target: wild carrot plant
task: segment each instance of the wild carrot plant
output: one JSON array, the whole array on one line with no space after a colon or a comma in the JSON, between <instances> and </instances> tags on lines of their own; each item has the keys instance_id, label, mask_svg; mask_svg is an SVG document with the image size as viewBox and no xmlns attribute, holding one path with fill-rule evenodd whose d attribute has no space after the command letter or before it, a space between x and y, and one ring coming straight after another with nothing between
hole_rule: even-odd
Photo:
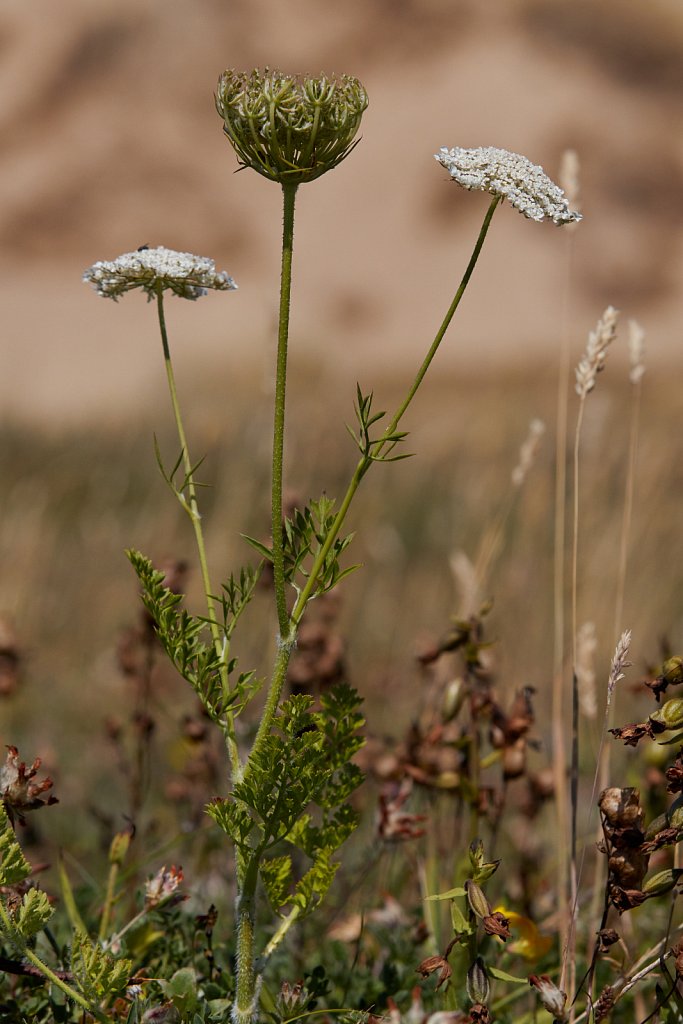
<instances>
[{"instance_id":1,"label":"wild carrot plant","mask_svg":"<svg viewBox=\"0 0 683 1024\"><path fill-rule=\"evenodd\" d=\"M209 967L201 987L189 963L147 958L154 931L166 928L181 949L184 932L176 913L183 880L179 867L164 867L147 881L141 906L126 914L121 900L132 831L115 835L109 851L109 878L95 928L85 919L63 871L63 900L72 931L67 955L50 934L53 908L42 889L25 886L32 873L13 832L13 823L45 802L51 786L11 750L1 782L6 815L0 819L0 930L12 953L10 973L44 977L64 998L60 1020L151 1021L292 1021L310 1014L324 982L313 974L298 988L286 980L275 994L268 983L296 928L324 903L338 867L337 852L357 826L352 798L363 777L357 756L363 743L360 696L344 682L314 695L287 691L289 670L314 600L320 606L356 567L348 562L350 511L361 484L374 466L407 458L404 418L439 349L469 283L496 211L504 198L528 219L571 225L579 220L560 188L525 157L496 148L442 148L435 158L455 183L490 196L473 252L438 328L392 414L375 409L373 392L356 387L354 440L356 465L338 503L325 495L287 511L283 502L290 316L297 203L301 187L338 167L354 150L368 96L356 78L296 77L268 70L221 75L214 102L241 168L251 169L281 188L283 217L272 443L269 540L246 537L257 562L236 568L216 587L217 569L209 564L201 507L200 459L191 448L173 366L165 300L168 293L194 302L209 290L232 292L237 284L205 257L148 247L93 265L84 275L102 297L116 299L138 288L155 304L178 448L171 465L155 450L163 478L191 523L204 599L201 614L188 610L178 582L138 551L128 551L158 643L190 686L224 742L228 771L220 796L206 792L207 813L226 837L235 871L234 976L216 978L212 942L216 908L194 919ZM489 894L506 874L497 855L510 782L525 777L529 785L528 822L553 791L545 778L526 771L534 716L528 687L499 701L485 657L485 603L456 620L444 642L422 660L423 668L455 653L463 659L459 677L450 682L436 718L413 727L391 789L382 793L379 834L383 843L418 840L433 827L438 797L447 794L459 823L458 849L446 867L452 882L442 892L438 872L420 869L426 901L449 909L445 929L437 911L427 908L431 948L410 970L447 991L443 1012L431 1015L432 1024L533 1018L514 1016L530 982L544 1008L559 1022L573 1014L557 977L550 939L527 914L511 910L505 889L498 904ZM608 874L598 944L585 955L590 1014L616 1003L646 965L631 963L619 984L609 985L602 957L613 943L608 924L610 908L622 913L674 889L681 869L668 866L646 878L650 855L674 845L683 833L677 814L645 825L645 812L631 791L614 788L599 797ZM259 586L270 586L277 629L267 679L238 661L234 640ZM484 541L474 574L480 590L497 558L501 537L544 428L535 421L512 477L511 495ZM577 375L580 399L575 448L575 502L578 498L578 455L583 407L614 331L615 312L610 309L596 331ZM627 743L680 728L683 716L675 697L641 724L620 731ZM522 937L507 953L542 963L549 973L526 975L499 965L499 953L516 926ZM138 749L129 796L130 813L139 813L145 789L145 751ZM679 662L670 658L651 687L657 695L681 681ZM426 1015L415 992L410 1011L386 1002L394 1019L419 1024ZM610 677L612 690L625 667L628 643L623 638ZM430 794L417 815L406 805L414 786ZM675 792L682 788L680 755L665 775ZM144 707L150 641L137 672ZM575 520L573 633L576 637L577 530ZM500 789L486 786L486 772L500 771ZM512 994L493 995L497 983L511 986ZM338 1000L342 1008L353 983L349 979ZM37 935L45 935L45 953L37 951ZM556 893L560 915L566 893ZM68 965L50 966L51 955Z\"/></svg>"}]
</instances>

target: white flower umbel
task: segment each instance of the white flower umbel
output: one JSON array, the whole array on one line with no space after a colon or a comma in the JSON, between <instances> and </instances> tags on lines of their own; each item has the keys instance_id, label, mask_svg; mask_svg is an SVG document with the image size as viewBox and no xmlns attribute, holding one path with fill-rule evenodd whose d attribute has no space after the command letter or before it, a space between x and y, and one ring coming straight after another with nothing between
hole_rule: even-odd
<instances>
[{"instance_id":1,"label":"white flower umbel","mask_svg":"<svg viewBox=\"0 0 683 1024\"><path fill-rule=\"evenodd\" d=\"M468 149L458 147L451 149L443 147L434 157L448 171L452 179L466 189L485 191L508 200L510 204L528 218L536 221L551 220L557 225L580 221L582 215L570 210L563 190L548 177L540 166L535 165L524 156L494 147L484 147Z\"/></svg>"},{"instance_id":2,"label":"white flower umbel","mask_svg":"<svg viewBox=\"0 0 683 1024\"><path fill-rule=\"evenodd\" d=\"M98 295L116 300L124 293L138 287L147 293L149 300L161 291L168 290L185 299L194 300L206 294L208 290L234 290L238 286L226 272L217 272L212 259L161 247L145 248L124 254L111 261L98 261L84 273L83 280L94 287Z\"/></svg>"}]
</instances>

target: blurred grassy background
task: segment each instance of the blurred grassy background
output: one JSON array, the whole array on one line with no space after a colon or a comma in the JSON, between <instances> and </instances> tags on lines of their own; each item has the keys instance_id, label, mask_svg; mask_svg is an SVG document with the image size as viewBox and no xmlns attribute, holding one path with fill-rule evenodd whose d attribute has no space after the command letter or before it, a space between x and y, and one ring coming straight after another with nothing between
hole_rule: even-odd
<instances>
[{"instance_id":1,"label":"blurred grassy background","mask_svg":"<svg viewBox=\"0 0 683 1024\"><path fill-rule=\"evenodd\" d=\"M518 373L499 380L435 375L409 414L409 448L417 457L395 465L375 467L361 488L349 527L359 531L347 558L364 566L343 585L340 628L346 642L350 679L364 695L371 732L398 735L420 708L423 683L416 661L417 650L445 633L460 601L448 561L460 549L474 559L484 534L509 496L511 472L531 418L539 415L549 426L540 452L506 526L503 549L485 594L496 599L489 626L501 694L529 684L538 688L539 733L545 738L552 667L552 568L556 383L551 374ZM138 416L116 432L56 433L47 438L21 427L3 429L0 468L5 485L0 500L1 607L14 623L23 662L18 693L3 700L4 735L27 757L41 753L71 811L60 827L68 832L88 804L102 804L117 818L123 810L122 784L105 724L113 716L125 719L131 708L131 685L117 669L116 648L122 629L134 623L139 613L134 576L122 552L135 546L154 559L194 559L192 531L157 470L151 438L155 430L168 464L178 452L164 401L152 401L160 416ZM672 570L672 553L678 551L683 438L672 428L679 402L677 382L653 372L646 377L624 624L634 631L632 681L658 654L662 636L680 647L683 624L680 575ZM195 399L189 421L194 459L206 454L199 476L210 485L201 495L215 586L251 556L239 533L268 536L269 396L258 380L245 381L228 408L206 377L180 386ZM596 622L598 692L602 695L613 647L615 589L628 432L629 383L617 359L601 377L587 407L582 461L579 620ZM352 394L340 395L330 374L315 364L295 366L290 391L289 491L300 499L341 493L354 465L354 449L342 425L352 421ZM183 681L164 670L154 680L153 712L163 736L179 735L183 716L193 711L193 701ZM258 593L241 645L244 665L266 673L275 629L269 591ZM157 797L174 769L166 739L155 756ZM382 409L400 397L399 381L385 379L376 392ZM196 575L189 580L189 606L202 613ZM590 724L585 752L589 762L597 741Z\"/></svg>"},{"instance_id":2,"label":"blurred grassy background","mask_svg":"<svg viewBox=\"0 0 683 1024\"><path fill-rule=\"evenodd\" d=\"M79 281L85 267L148 242L212 255L241 285L227 302L206 300L200 325L192 309L174 309L179 336L193 338L189 360L212 362L238 350L241 360L259 367L277 315L280 215L278 190L256 175L238 174L211 96L219 73L226 67L278 66L287 71L353 73L363 80L371 99L354 159L299 193L293 327L299 346L350 381L368 369L377 378L389 362L411 366L424 339L435 329L471 250L487 202L453 186L432 156L441 145L495 145L523 153L556 178L565 149L578 152L584 220L573 241L573 268L568 280L565 235L551 226L532 225L509 209L501 210L459 318L457 346L447 345L441 365L477 373L546 358L565 293L564 322L576 345L610 302L645 324L652 363L680 360L683 193L683 153L680 142L683 89L683 13L679 0L602 0L350 0L342 6L311 0L197 0L190 6L155 0L66 0L58 5L7 0L0 12L0 299L4 328L0 342L0 414L57 424L136 415L157 377L156 351L141 342L149 330L144 303L131 300L105 309Z\"/></svg>"},{"instance_id":3,"label":"blurred grassy background","mask_svg":"<svg viewBox=\"0 0 683 1024\"><path fill-rule=\"evenodd\" d=\"M360 146L347 164L300 196L295 274L287 486L302 499L341 492L355 457L342 423L351 421L355 381L375 389L380 406L392 408L440 317L469 254L486 201L452 187L431 159L438 146L495 144L525 153L555 176L565 147L579 151L585 221L572 239L501 209L455 329L407 420L416 459L375 469L363 486L350 524L361 528L349 556L365 566L344 585L341 616L352 680L365 695L372 729L398 731L422 700L414 653L424 638L441 635L458 603L448 559L460 548L471 556L504 502L529 419L540 416L549 426L540 455L506 528L505 545L489 587L496 603L490 619L502 687L536 685L543 710L552 672L552 550L557 349L565 333L577 359L589 331L608 302L644 323L648 351L625 623L634 630L633 661L656 660L661 635L681 646L680 502L683 467L679 391L683 200L682 97L683 18L678 0L606 0L598 6L587 0L354 0L337 7L314 0L199 0L190 7L153 0L75 0L27 5L15 0L0 11L2 162L0 166L0 296L4 321L0 344L0 615L13 626L22 658L21 686L3 702L3 739L45 759L68 811L52 827L67 833L93 798L117 814L122 788L103 726L108 713L125 713L131 694L115 665L116 636L139 615L135 582L122 550L134 545L155 559L192 556L191 531L156 470L152 445L155 430L169 462L176 456L152 312L138 296L105 307L79 282L84 266L147 242L210 253L238 279L239 293L170 306L169 325L195 458L205 453L203 498L214 578L224 577L250 555L239 534L268 535L267 482L280 217L277 191L255 175L238 174L213 109L211 91L222 68L270 64L287 70L351 72L363 78L371 97ZM616 349L588 404L584 441L579 619L596 621L603 679L613 647L613 609L626 458L630 393L624 354ZM181 681L160 679L154 707L171 734L192 703ZM268 597L261 593L244 644L245 663L264 666L275 629L258 623ZM197 580L192 578L189 602L198 610ZM169 761L163 750L155 766L163 776Z\"/></svg>"}]
</instances>

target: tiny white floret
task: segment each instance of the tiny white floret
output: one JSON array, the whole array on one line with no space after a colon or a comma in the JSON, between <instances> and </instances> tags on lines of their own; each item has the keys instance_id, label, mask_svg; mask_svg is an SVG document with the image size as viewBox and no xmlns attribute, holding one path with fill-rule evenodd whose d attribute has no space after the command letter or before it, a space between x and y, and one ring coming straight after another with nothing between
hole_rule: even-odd
<instances>
[{"instance_id":1,"label":"tiny white floret","mask_svg":"<svg viewBox=\"0 0 683 1024\"><path fill-rule=\"evenodd\" d=\"M180 297L194 300L206 294L208 290L235 290L237 286L233 279L224 271L218 272L212 259L161 247L144 248L124 254L111 261L98 261L84 273L83 280L92 285L100 296L117 300L120 295L135 288L142 288L152 300L160 291L169 290Z\"/></svg>"},{"instance_id":2,"label":"tiny white floret","mask_svg":"<svg viewBox=\"0 0 683 1024\"><path fill-rule=\"evenodd\" d=\"M443 147L434 157L449 173L452 179L466 189L485 191L508 200L510 204L528 218L536 221L551 220L557 225L581 221L581 214L570 210L564 191L546 175L541 166L534 164L524 156L494 147L483 147L468 149L458 147L451 149Z\"/></svg>"}]
</instances>

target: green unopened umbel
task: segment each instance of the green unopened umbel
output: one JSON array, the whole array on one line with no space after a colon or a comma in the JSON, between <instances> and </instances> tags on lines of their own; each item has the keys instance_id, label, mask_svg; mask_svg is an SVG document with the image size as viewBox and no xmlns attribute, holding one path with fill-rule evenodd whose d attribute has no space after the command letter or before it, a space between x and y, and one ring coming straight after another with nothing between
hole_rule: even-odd
<instances>
[{"instance_id":1,"label":"green unopened umbel","mask_svg":"<svg viewBox=\"0 0 683 1024\"><path fill-rule=\"evenodd\" d=\"M363 113L368 103L367 94L359 81L352 77L303 77L287 75L267 69L248 72L227 70L219 78L216 96L216 107L224 122L224 131L234 147L240 163L277 182L296 185L313 180L338 165L353 149Z\"/></svg>"}]
</instances>

